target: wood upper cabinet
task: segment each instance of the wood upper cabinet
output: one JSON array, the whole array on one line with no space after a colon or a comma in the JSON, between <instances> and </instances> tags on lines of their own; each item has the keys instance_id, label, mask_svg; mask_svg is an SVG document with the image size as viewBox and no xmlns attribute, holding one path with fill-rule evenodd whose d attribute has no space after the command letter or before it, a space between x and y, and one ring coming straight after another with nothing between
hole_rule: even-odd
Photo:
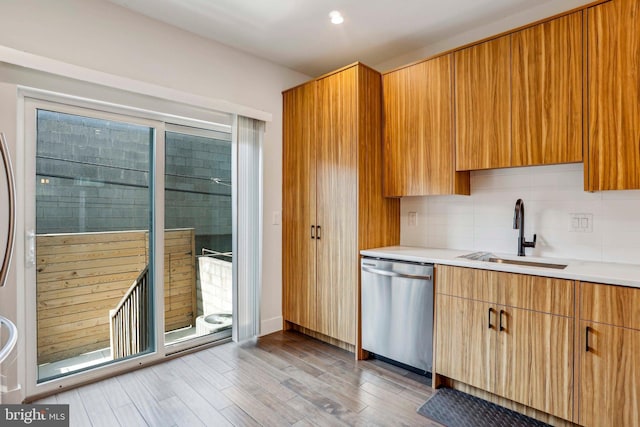
<instances>
[{"instance_id":1,"label":"wood upper cabinet","mask_svg":"<svg viewBox=\"0 0 640 427\"><path fill-rule=\"evenodd\" d=\"M316 225L316 157L315 130L316 83L311 82L283 93L283 212L282 221L283 235L288 237L283 242L283 259L295 259L296 262L283 262L283 311L287 320L309 329L316 329L316 249L315 240L310 239L312 225Z\"/></svg>"},{"instance_id":2,"label":"wood upper cabinet","mask_svg":"<svg viewBox=\"0 0 640 427\"><path fill-rule=\"evenodd\" d=\"M640 313L638 309L640 301L640 289L588 283L580 283L580 318L578 334L579 339L578 343L579 361L578 411L577 423L587 427L604 427L613 426L628 427L640 425Z\"/></svg>"},{"instance_id":3,"label":"wood upper cabinet","mask_svg":"<svg viewBox=\"0 0 640 427\"><path fill-rule=\"evenodd\" d=\"M468 384L566 420L573 420L573 327L574 282L565 280L438 265L436 271L436 373Z\"/></svg>"},{"instance_id":4,"label":"wood upper cabinet","mask_svg":"<svg viewBox=\"0 0 640 427\"><path fill-rule=\"evenodd\" d=\"M512 34L512 60L511 69L512 91L512 149L511 166L539 165L582 161L583 141L582 134L583 118L582 89L583 75L582 12L577 12L516 32Z\"/></svg>"},{"instance_id":5,"label":"wood upper cabinet","mask_svg":"<svg viewBox=\"0 0 640 427\"><path fill-rule=\"evenodd\" d=\"M585 161L585 190L590 191L636 189L640 187L640 3L636 0L613 0L587 9L587 62L588 84L588 155Z\"/></svg>"},{"instance_id":6,"label":"wood upper cabinet","mask_svg":"<svg viewBox=\"0 0 640 427\"><path fill-rule=\"evenodd\" d=\"M583 43L582 12L577 12L455 52L456 170L468 170L575 162L582 162L583 140Z\"/></svg>"},{"instance_id":7,"label":"wood upper cabinet","mask_svg":"<svg viewBox=\"0 0 640 427\"><path fill-rule=\"evenodd\" d=\"M509 167L511 160L511 135L510 52L511 39L508 35L454 52L455 64L455 111L456 167L457 171Z\"/></svg>"},{"instance_id":8,"label":"wood upper cabinet","mask_svg":"<svg viewBox=\"0 0 640 427\"><path fill-rule=\"evenodd\" d=\"M383 77L384 128L384 194L388 197L452 194L470 194L469 172L455 172L455 145L453 135L453 55L449 54L387 73Z\"/></svg>"},{"instance_id":9,"label":"wood upper cabinet","mask_svg":"<svg viewBox=\"0 0 640 427\"><path fill-rule=\"evenodd\" d=\"M355 64L283 93L283 316L285 321L357 348L359 289L359 250L399 244L399 200L387 199L382 196L381 79L380 73L360 64Z\"/></svg>"}]
</instances>

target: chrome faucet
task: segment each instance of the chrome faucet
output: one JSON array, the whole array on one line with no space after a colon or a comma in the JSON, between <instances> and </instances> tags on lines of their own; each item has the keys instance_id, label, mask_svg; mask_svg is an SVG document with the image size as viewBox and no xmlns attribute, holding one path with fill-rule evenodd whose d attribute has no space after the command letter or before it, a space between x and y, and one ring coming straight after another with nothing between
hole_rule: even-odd
<instances>
[{"instance_id":1,"label":"chrome faucet","mask_svg":"<svg viewBox=\"0 0 640 427\"><path fill-rule=\"evenodd\" d=\"M518 256L525 256L525 248L529 247L534 249L535 247L537 237L535 233L532 242L527 242L524 236L525 215L524 208L524 203L522 199L518 199L515 206L513 228L515 229L519 229L518 246Z\"/></svg>"}]
</instances>

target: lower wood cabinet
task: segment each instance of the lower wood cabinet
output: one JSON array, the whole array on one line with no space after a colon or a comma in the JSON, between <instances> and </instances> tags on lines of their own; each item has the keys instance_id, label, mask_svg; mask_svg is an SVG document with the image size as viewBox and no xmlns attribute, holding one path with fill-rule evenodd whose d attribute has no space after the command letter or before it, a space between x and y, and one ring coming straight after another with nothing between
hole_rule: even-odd
<instances>
[{"instance_id":1,"label":"lower wood cabinet","mask_svg":"<svg viewBox=\"0 0 640 427\"><path fill-rule=\"evenodd\" d=\"M446 295L436 294L436 342L435 351L436 373L488 391L493 391L494 387L493 375L494 355L496 334L492 327L488 326L491 307L488 303Z\"/></svg>"},{"instance_id":2,"label":"lower wood cabinet","mask_svg":"<svg viewBox=\"0 0 640 427\"><path fill-rule=\"evenodd\" d=\"M502 319L503 330L497 332L496 365L496 373L494 393L511 400L567 420L572 420L573 389L573 318L508 307L499 307L503 314Z\"/></svg>"},{"instance_id":3,"label":"lower wood cabinet","mask_svg":"<svg viewBox=\"0 0 640 427\"><path fill-rule=\"evenodd\" d=\"M579 340L577 350L580 360L578 395L578 423L587 427L606 427L610 426L623 427L640 426L640 309L640 289L589 283L580 283L580 317L578 334Z\"/></svg>"},{"instance_id":4,"label":"lower wood cabinet","mask_svg":"<svg viewBox=\"0 0 640 427\"><path fill-rule=\"evenodd\" d=\"M573 419L573 391L574 281L438 265L436 272L436 341L435 362L436 374L459 381L566 420Z\"/></svg>"}]
</instances>

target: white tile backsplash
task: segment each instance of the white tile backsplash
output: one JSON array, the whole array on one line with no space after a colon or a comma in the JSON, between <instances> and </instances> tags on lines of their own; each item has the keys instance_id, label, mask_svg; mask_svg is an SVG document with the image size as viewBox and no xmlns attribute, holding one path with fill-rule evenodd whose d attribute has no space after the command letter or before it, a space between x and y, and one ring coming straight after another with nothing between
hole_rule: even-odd
<instances>
[{"instance_id":1,"label":"white tile backsplash","mask_svg":"<svg viewBox=\"0 0 640 427\"><path fill-rule=\"evenodd\" d=\"M527 249L527 255L546 257L561 257L598 261L640 264L640 190L589 193L583 190L583 164L557 165L477 171L471 172L471 196L450 196L406 197L401 200L401 245L456 249L483 250L516 254L518 231L512 229L515 201L521 197L525 204L525 237L529 240L537 233L538 242L535 249ZM593 213L593 232L569 232L569 217L570 213ZM408 227L408 212L418 212L418 224L414 227Z\"/></svg>"}]
</instances>

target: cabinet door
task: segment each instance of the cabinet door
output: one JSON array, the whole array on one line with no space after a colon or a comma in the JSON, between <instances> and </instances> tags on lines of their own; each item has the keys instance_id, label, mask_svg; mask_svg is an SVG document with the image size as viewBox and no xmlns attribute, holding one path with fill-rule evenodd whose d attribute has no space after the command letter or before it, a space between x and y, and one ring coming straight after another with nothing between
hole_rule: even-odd
<instances>
[{"instance_id":1,"label":"cabinet door","mask_svg":"<svg viewBox=\"0 0 640 427\"><path fill-rule=\"evenodd\" d=\"M498 319L497 350L496 366L497 370L495 393L506 398L567 420L572 420L573 394L573 318L507 307L499 307Z\"/></svg>"},{"instance_id":2,"label":"cabinet door","mask_svg":"<svg viewBox=\"0 0 640 427\"><path fill-rule=\"evenodd\" d=\"M455 52L455 98L456 171L508 167L511 163L511 134L510 125L511 121L510 66L510 36L505 36Z\"/></svg>"},{"instance_id":3,"label":"cabinet door","mask_svg":"<svg viewBox=\"0 0 640 427\"><path fill-rule=\"evenodd\" d=\"M311 237L311 226L316 224L315 199L316 178L315 169L315 81L283 93L283 213L282 217L283 233L283 319L310 329L316 329L316 243Z\"/></svg>"},{"instance_id":4,"label":"cabinet door","mask_svg":"<svg viewBox=\"0 0 640 427\"><path fill-rule=\"evenodd\" d=\"M585 164L585 190L592 191L632 189L640 189L640 10L640 3L636 0L614 0L588 9L587 37L588 97L588 160Z\"/></svg>"},{"instance_id":5,"label":"cabinet door","mask_svg":"<svg viewBox=\"0 0 640 427\"><path fill-rule=\"evenodd\" d=\"M383 96L385 120L384 125L384 195L393 197L450 194L469 194L469 172L456 172L453 133L452 64L452 55L450 54L413 65L384 75Z\"/></svg>"},{"instance_id":6,"label":"cabinet door","mask_svg":"<svg viewBox=\"0 0 640 427\"><path fill-rule=\"evenodd\" d=\"M580 364L579 410L578 423L586 427L606 427L611 426L628 427L640 425L640 331L584 321L580 321L580 342L577 351L581 351Z\"/></svg>"},{"instance_id":7,"label":"cabinet door","mask_svg":"<svg viewBox=\"0 0 640 427\"><path fill-rule=\"evenodd\" d=\"M575 162L582 162L582 82L583 57L582 34L582 12L577 12L512 34L512 166L519 166Z\"/></svg>"},{"instance_id":8,"label":"cabinet door","mask_svg":"<svg viewBox=\"0 0 640 427\"><path fill-rule=\"evenodd\" d=\"M317 242L317 294L318 302L317 331L350 344L355 344L358 275L357 204L357 151L358 145L357 122L357 66L318 80L317 169L317 223L320 228Z\"/></svg>"},{"instance_id":9,"label":"cabinet door","mask_svg":"<svg viewBox=\"0 0 640 427\"><path fill-rule=\"evenodd\" d=\"M492 392L494 383L494 348L497 324L497 313L490 304L473 300L438 294L436 296L435 369L437 374Z\"/></svg>"}]
</instances>

